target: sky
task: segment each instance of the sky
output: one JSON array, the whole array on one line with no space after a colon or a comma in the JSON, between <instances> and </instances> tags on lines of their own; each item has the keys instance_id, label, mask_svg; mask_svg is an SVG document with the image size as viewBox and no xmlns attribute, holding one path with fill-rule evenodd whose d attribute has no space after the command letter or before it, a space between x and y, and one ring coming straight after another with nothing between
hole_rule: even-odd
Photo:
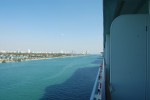
<instances>
[{"instance_id":1,"label":"sky","mask_svg":"<svg viewBox=\"0 0 150 100\"><path fill-rule=\"evenodd\" d=\"M0 50L11 51L19 50L22 51L27 51L29 48L31 51L52 52L58 52L63 51L68 52L73 51L79 53L87 50L89 54L90 53L98 53L103 51L103 19L102 4L102 0L0 0Z\"/></svg>"}]
</instances>

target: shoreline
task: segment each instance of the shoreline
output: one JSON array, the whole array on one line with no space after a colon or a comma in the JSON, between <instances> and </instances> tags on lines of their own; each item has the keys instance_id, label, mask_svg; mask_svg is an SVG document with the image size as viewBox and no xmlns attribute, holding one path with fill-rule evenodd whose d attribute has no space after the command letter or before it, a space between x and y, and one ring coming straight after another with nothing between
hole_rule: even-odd
<instances>
[{"instance_id":1,"label":"shoreline","mask_svg":"<svg viewBox=\"0 0 150 100\"><path fill-rule=\"evenodd\" d=\"M7 61L6 59L6 62L3 62L3 60L0 60L0 64L10 63L19 62L33 61L42 60L52 59L63 58L69 58L74 57L87 56L85 55L77 55L75 56L66 56L56 57L46 58L42 58L32 59L28 59L20 61L13 61L9 60Z\"/></svg>"}]
</instances>

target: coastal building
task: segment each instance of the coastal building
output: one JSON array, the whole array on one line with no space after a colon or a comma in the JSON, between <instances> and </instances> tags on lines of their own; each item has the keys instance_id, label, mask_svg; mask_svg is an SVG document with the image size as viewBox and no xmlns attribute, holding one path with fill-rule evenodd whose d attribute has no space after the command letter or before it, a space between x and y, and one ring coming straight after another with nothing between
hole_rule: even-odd
<instances>
[{"instance_id":1,"label":"coastal building","mask_svg":"<svg viewBox=\"0 0 150 100\"><path fill-rule=\"evenodd\" d=\"M65 52L62 50L59 52L63 54Z\"/></svg>"},{"instance_id":2,"label":"coastal building","mask_svg":"<svg viewBox=\"0 0 150 100\"><path fill-rule=\"evenodd\" d=\"M0 52L2 53L6 53L6 51L2 50Z\"/></svg>"},{"instance_id":3,"label":"coastal building","mask_svg":"<svg viewBox=\"0 0 150 100\"><path fill-rule=\"evenodd\" d=\"M32 50L28 49L27 53L31 53L31 51Z\"/></svg>"},{"instance_id":4,"label":"coastal building","mask_svg":"<svg viewBox=\"0 0 150 100\"><path fill-rule=\"evenodd\" d=\"M86 51L84 51L80 54L87 55L88 54L87 49Z\"/></svg>"}]
</instances>

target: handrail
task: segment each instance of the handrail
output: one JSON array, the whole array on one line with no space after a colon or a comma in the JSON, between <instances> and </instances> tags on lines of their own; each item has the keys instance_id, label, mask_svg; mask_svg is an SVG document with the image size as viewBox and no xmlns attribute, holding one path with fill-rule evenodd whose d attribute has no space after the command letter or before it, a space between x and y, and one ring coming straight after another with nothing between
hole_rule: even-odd
<instances>
[{"instance_id":1,"label":"handrail","mask_svg":"<svg viewBox=\"0 0 150 100\"><path fill-rule=\"evenodd\" d=\"M105 100L106 99L105 96L105 68L104 59L102 64L101 64L97 75L93 89L90 99L90 100L94 100L94 98L97 100ZM97 91L99 92L96 92Z\"/></svg>"},{"instance_id":2,"label":"handrail","mask_svg":"<svg viewBox=\"0 0 150 100\"><path fill-rule=\"evenodd\" d=\"M99 68L96 78L93 88L91 95L90 100L93 100L97 87L98 80L100 69L101 68Z\"/></svg>"},{"instance_id":3,"label":"handrail","mask_svg":"<svg viewBox=\"0 0 150 100\"><path fill-rule=\"evenodd\" d=\"M105 72L106 74L104 59L103 61L103 65L102 78L102 100L106 100L106 96L105 92L106 94L105 88L106 90L105 86L106 82L105 84L106 80L105 81L106 77L105 74L106 76Z\"/></svg>"}]
</instances>

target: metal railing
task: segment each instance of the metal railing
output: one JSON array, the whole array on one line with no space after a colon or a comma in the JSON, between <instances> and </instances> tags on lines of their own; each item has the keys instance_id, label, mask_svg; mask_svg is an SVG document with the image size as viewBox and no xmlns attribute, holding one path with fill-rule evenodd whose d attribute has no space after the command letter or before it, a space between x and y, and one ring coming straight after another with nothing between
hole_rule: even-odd
<instances>
[{"instance_id":1,"label":"metal railing","mask_svg":"<svg viewBox=\"0 0 150 100\"><path fill-rule=\"evenodd\" d=\"M91 100L93 100L95 95L95 93L97 89L97 85L99 76L100 68L99 68L96 78L93 88L92 93L90 99Z\"/></svg>"},{"instance_id":2,"label":"metal railing","mask_svg":"<svg viewBox=\"0 0 150 100\"><path fill-rule=\"evenodd\" d=\"M98 72L95 82L92 93L90 99L91 100L105 100L105 69L104 60L102 64L101 64L99 69Z\"/></svg>"}]
</instances>

